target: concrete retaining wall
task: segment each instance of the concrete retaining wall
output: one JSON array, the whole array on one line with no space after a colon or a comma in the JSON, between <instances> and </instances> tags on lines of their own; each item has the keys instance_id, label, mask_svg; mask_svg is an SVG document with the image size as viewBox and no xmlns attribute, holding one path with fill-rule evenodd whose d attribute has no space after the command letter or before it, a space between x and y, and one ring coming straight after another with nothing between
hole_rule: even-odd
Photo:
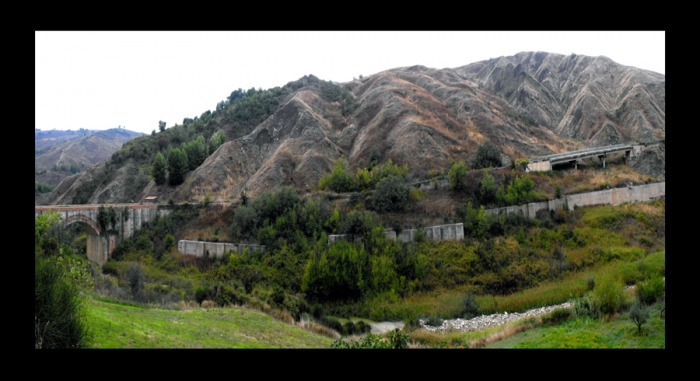
<instances>
[{"instance_id":1,"label":"concrete retaining wall","mask_svg":"<svg viewBox=\"0 0 700 381\"><path fill-rule=\"evenodd\" d=\"M529 163L526 167L531 171L549 171L552 169L551 164L549 161L541 161L543 162Z\"/></svg>"},{"instance_id":2,"label":"concrete retaining wall","mask_svg":"<svg viewBox=\"0 0 700 381\"><path fill-rule=\"evenodd\" d=\"M257 252L264 253L266 246L264 245L233 243L211 242L186 240L180 240L178 243L178 251L183 254L192 255L199 257L205 256L208 252L209 256L221 257L229 253L236 253L243 254L248 247L249 253Z\"/></svg>"},{"instance_id":3,"label":"concrete retaining wall","mask_svg":"<svg viewBox=\"0 0 700 381\"><path fill-rule=\"evenodd\" d=\"M432 226L423 228L425 237L438 241L455 239L459 240L464 239L464 230L463 223L459 223L457 224L451 224ZM404 229L397 235L395 231L391 229L385 229L385 234L386 238L394 239L398 239L404 242L409 242L413 241L417 232L417 229ZM328 235L328 243L331 244L338 240L344 240L348 241L361 242L361 238L348 234L343 234L339 235Z\"/></svg>"},{"instance_id":4,"label":"concrete retaining wall","mask_svg":"<svg viewBox=\"0 0 700 381\"><path fill-rule=\"evenodd\" d=\"M497 208L485 210L489 214L497 216L503 213L507 215L517 213L529 218L535 218L537 211L544 209L547 210L561 209L566 202L571 210L576 206L588 206L604 204L617 205L626 202L633 202L646 201L665 196L665 182L660 182L629 187L611 189L564 196L565 198L520 205Z\"/></svg>"},{"instance_id":5,"label":"concrete retaining wall","mask_svg":"<svg viewBox=\"0 0 700 381\"><path fill-rule=\"evenodd\" d=\"M449 187L449 178L440 178L436 180L426 180L410 184L410 186L414 188L418 188L422 190L430 190L435 189L437 182L437 188L442 188Z\"/></svg>"}]
</instances>

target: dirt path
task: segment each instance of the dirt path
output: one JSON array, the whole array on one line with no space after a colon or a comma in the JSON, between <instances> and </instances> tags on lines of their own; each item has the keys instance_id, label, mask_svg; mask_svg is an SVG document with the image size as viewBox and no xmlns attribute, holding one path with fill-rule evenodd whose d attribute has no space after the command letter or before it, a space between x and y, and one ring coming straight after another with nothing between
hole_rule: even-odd
<instances>
[{"instance_id":1,"label":"dirt path","mask_svg":"<svg viewBox=\"0 0 700 381\"><path fill-rule=\"evenodd\" d=\"M61 160L62 160L65 150L69 149L76 143L71 143L70 145L61 151L61 155L56 163L57 168L58 167Z\"/></svg>"}]
</instances>

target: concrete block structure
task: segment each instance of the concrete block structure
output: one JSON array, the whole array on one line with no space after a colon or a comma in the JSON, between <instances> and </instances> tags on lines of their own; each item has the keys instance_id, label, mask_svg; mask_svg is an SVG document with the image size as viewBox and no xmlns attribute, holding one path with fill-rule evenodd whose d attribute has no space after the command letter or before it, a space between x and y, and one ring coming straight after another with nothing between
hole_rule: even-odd
<instances>
[{"instance_id":1,"label":"concrete block structure","mask_svg":"<svg viewBox=\"0 0 700 381\"><path fill-rule=\"evenodd\" d=\"M251 244L212 242L187 240L180 240L178 243L178 251L183 254L189 255L193 255L197 257L210 256L219 258L227 254L233 253L244 254L247 248L248 253L264 253L266 246L264 245Z\"/></svg>"}]
</instances>

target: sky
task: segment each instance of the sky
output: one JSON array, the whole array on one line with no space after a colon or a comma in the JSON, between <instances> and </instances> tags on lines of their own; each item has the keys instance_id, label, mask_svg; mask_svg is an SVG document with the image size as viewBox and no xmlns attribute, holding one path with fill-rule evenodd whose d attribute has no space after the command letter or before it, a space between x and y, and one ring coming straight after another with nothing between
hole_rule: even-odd
<instances>
[{"instance_id":1,"label":"sky","mask_svg":"<svg viewBox=\"0 0 700 381\"><path fill-rule=\"evenodd\" d=\"M321 79L342 83L390 69L418 65L439 69L457 67L502 56L511 56L523 51L540 51L569 55L605 56L620 64L665 74L665 31L596 32L494 31L472 32L303 32L97 32L35 31L35 128L46 130L90 129L103 130L120 126L129 130L145 133L157 130L159 121L165 121L168 128L216 107L217 103L227 98L233 90L255 88L270 89L311 74Z\"/></svg>"}]
</instances>

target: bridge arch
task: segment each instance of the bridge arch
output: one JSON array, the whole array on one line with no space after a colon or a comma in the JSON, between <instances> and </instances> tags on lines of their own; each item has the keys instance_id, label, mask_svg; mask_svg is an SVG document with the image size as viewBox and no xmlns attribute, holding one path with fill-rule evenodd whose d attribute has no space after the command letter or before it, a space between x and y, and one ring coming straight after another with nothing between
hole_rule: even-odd
<instances>
[{"instance_id":1,"label":"bridge arch","mask_svg":"<svg viewBox=\"0 0 700 381\"><path fill-rule=\"evenodd\" d=\"M64 228L74 223L78 223L86 230L88 234L92 235L101 236L101 229L98 223L91 218L87 216L81 214L77 214L69 217L63 222Z\"/></svg>"}]
</instances>

